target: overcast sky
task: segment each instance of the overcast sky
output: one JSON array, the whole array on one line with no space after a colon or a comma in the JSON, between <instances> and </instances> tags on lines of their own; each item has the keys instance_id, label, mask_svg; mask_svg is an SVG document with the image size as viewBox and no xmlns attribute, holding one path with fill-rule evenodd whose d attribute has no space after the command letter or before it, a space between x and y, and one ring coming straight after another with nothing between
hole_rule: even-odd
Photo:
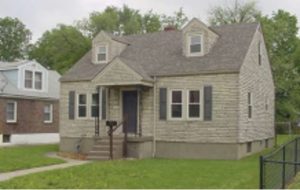
<instances>
[{"instance_id":1,"label":"overcast sky","mask_svg":"<svg viewBox=\"0 0 300 190\"><path fill-rule=\"evenodd\" d=\"M120 7L125 4L132 8L140 10L143 13L151 9L155 12L161 14L161 13L170 15L181 7L189 18L196 17L207 23L207 12L211 7L219 4L224 5L234 2L234 0L158 0L0 0L0 17L10 16L19 18L33 34L33 41L37 40L45 31L54 28L58 23L73 24L75 20L78 20L88 16L91 11L100 11L104 10L106 6L112 5ZM258 8L262 10L263 14L272 14L272 12L279 9L283 9L297 16L299 22L300 20L300 0L257 0Z\"/></svg>"}]
</instances>

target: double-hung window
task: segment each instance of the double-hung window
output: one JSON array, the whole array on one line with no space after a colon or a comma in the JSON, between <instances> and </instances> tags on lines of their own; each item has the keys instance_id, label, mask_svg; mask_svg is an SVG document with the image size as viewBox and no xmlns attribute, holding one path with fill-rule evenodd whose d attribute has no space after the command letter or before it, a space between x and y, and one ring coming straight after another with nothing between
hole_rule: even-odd
<instances>
[{"instance_id":1,"label":"double-hung window","mask_svg":"<svg viewBox=\"0 0 300 190\"><path fill-rule=\"evenodd\" d=\"M97 60L99 63L103 63L107 62L107 46L105 45L100 45L102 46L98 46L97 51Z\"/></svg>"},{"instance_id":2,"label":"double-hung window","mask_svg":"<svg viewBox=\"0 0 300 190\"><path fill-rule=\"evenodd\" d=\"M35 71L25 70L24 85L25 88L28 89L42 90L43 86L42 83L43 85L43 73L39 71Z\"/></svg>"},{"instance_id":3,"label":"double-hung window","mask_svg":"<svg viewBox=\"0 0 300 190\"><path fill-rule=\"evenodd\" d=\"M42 89L42 72L35 72L35 89L40 90Z\"/></svg>"},{"instance_id":4,"label":"double-hung window","mask_svg":"<svg viewBox=\"0 0 300 190\"><path fill-rule=\"evenodd\" d=\"M78 106L78 118L86 118L87 116L87 95L85 94L78 94L78 100L77 98L78 104L77 104Z\"/></svg>"},{"instance_id":5,"label":"double-hung window","mask_svg":"<svg viewBox=\"0 0 300 190\"><path fill-rule=\"evenodd\" d=\"M91 109L91 117L95 117L99 116L99 94L97 93L93 94L92 94Z\"/></svg>"},{"instance_id":6,"label":"double-hung window","mask_svg":"<svg viewBox=\"0 0 300 190\"><path fill-rule=\"evenodd\" d=\"M46 104L44 107L44 123L52 123L53 121L53 105L51 104Z\"/></svg>"},{"instance_id":7,"label":"double-hung window","mask_svg":"<svg viewBox=\"0 0 300 190\"><path fill-rule=\"evenodd\" d=\"M17 102L13 101L9 102L6 105L6 122L8 123L12 123L17 122Z\"/></svg>"},{"instance_id":8,"label":"double-hung window","mask_svg":"<svg viewBox=\"0 0 300 190\"><path fill-rule=\"evenodd\" d=\"M25 73L25 77L24 84L25 88L26 88L30 89L33 88L33 72L31 71L26 70Z\"/></svg>"},{"instance_id":9,"label":"double-hung window","mask_svg":"<svg viewBox=\"0 0 300 190\"><path fill-rule=\"evenodd\" d=\"M171 93L171 118L182 118L183 103L183 99L182 95L183 95L181 90L172 90Z\"/></svg>"},{"instance_id":10,"label":"double-hung window","mask_svg":"<svg viewBox=\"0 0 300 190\"><path fill-rule=\"evenodd\" d=\"M200 117L201 112L200 99L200 90L189 90L188 93L188 118L193 119L199 119Z\"/></svg>"},{"instance_id":11,"label":"double-hung window","mask_svg":"<svg viewBox=\"0 0 300 190\"><path fill-rule=\"evenodd\" d=\"M248 118L251 119L253 115L252 116L253 112L252 97L252 93L250 92L248 92Z\"/></svg>"},{"instance_id":12,"label":"double-hung window","mask_svg":"<svg viewBox=\"0 0 300 190\"><path fill-rule=\"evenodd\" d=\"M202 38L200 34L197 34L189 36L189 52L191 55L196 54L200 54L202 51Z\"/></svg>"}]
</instances>

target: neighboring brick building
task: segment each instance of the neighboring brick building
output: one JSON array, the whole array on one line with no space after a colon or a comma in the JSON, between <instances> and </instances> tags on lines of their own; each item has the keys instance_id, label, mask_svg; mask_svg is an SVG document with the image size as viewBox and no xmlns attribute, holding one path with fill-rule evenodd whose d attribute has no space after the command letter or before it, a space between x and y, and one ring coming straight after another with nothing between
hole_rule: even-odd
<instances>
[{"instance_id":1,"label":"neighboring brick building","mask_svg":"<svg viewBox=\"0 0 300 190\"><path fill-rule=\"evenodd\" d=\"M100 140L107 137L105 120L113 120L122 121L127 118L126 125L131 134L128 142L129 156L140 157L165 157L188 158L225 159L238 159L273 145L274 133L274 84L260 24L256 23L228 25L216 27L208 27L197 19L192 19L181 31L166 31L146 34L117 37L101 31L93 40L93 48L67 72L61 79L60 122L61 151L76 152L79 144L83 153L96 152L93 146L98 143L99 139L95 133L95 121L99 115L100 135Z\"/></svg>"},{"instance_id":2,"label":"neighboring brick building","mask_svg":"<svg viewBox=\"0 0 300 190\"><path fill-rule=\"evenodd\" d=\"M60 76L56 71L48 70L38 63L34 61L19 61L17 62L0 62L0 145L11 144L53 143L57 143L59 140L58 128L59 120L59 80Z\"/></svg>"}]
</instances>

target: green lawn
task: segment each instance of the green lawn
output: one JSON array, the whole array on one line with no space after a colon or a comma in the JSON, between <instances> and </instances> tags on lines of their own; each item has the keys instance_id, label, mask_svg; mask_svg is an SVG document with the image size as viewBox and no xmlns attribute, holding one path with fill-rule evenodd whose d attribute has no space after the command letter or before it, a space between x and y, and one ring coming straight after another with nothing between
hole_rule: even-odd
<instances>
[{"instance_id":1,"label":"green lawn","mask_svg":"<svg viewBox=\"0 0 300 190\"><path fill-rule=\"evenodd\" d=\"M120 161L95 162L88 164L65 169L57 170L39 173L17 178L0 183L0 188L96 188L184 188L258 188L259 171L258 162L259 153L238 161L222 160L190 160L150 159L142 160ZM278 142L282 143L290 138L284 136L280 136Z\"/></svg>"},{"instance_id":2,"label":"green lawn","mask_svg":"<svg viewBox=\"0 0 300 190\"><path fill-rule=\"evenodd\" d=\"M59 159L46 157L45 154L49 152L57 152L58 150L58 146L56 145L38 145L36 146L25 146L5 147L1 147L0 150L0 173L5 172L17 170L21 169L30 168L47 165L55 164L59 163L63 163L64 161Z\"/></svg>"}]
</instances>

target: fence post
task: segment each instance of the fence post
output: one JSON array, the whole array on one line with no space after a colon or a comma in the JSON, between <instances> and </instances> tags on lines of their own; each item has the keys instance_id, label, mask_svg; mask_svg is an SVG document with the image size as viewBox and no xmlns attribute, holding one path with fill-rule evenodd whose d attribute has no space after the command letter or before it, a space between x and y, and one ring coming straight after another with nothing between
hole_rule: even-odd
<instances>
[{"instance_id":1,"label":"fence post","mask_svg":"<svg viewBox=\"0 0 300 190\"><path fill-rule=\"evenodd\" d=\"M283 159L282 172L282 189L286 188L285 187L285 146L283 146L283 151L282 149L283 153L283 158L282 161Z\"/></svg>"},{"instance_id":2,"label":"fence post","mask_svg":"<svg viewBox=\"0 0 300 190\"><path fill-rule=\"evenodd\" d=\"M264 157L262 156L260 156L260 176L259 187L260 189L264 189Z\"/></svg>"},{"instance_id":3,"label":"fence post","mask_svg":"<svg viewBox=\"0 0 300 190\"><path fill-rule=\"evenodd\" d=\"M294 171L295 175L294 173L295 176L297 174L297 170L298 164L297 166L298 154L298 138L296 138L295 141L295 151L294 152L295 156L294 160L295 164L294 165Z\"/></svg>"}]
</instances>

